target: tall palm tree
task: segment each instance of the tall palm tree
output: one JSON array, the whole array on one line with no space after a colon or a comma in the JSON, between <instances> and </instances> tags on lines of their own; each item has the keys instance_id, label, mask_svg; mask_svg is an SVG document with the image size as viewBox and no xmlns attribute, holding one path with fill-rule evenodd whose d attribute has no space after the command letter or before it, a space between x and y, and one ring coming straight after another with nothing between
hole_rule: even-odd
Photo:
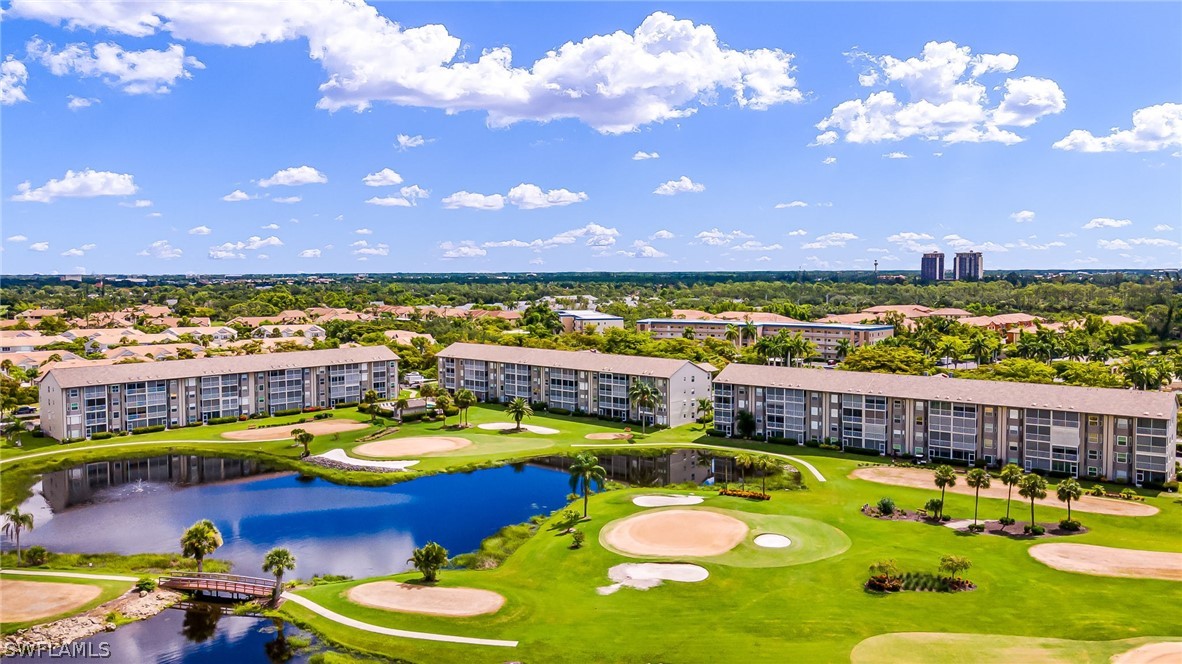
<instances>
[{"instance_id":1,"label":"tall palm tree","mask_svg":"<svg viewBox=\"0 0 1182 664\"><path fill-rule=\"evenodd\" d=\"M597 457L589 453L580 453L575 458L568 470L570 477L570 485L572 492L581 493L584 501L583 518L588 517L588 506L589 494L597 488L602 489L607 478L606 470L600 465Z\"/></svg>"},{"instance_id":2,"label":"tall palm tree","mask_svg":"<svg viewBox=\"0 0 1182 664\"><path fill-rule=\"evenodd\" d=\"M521 431L521 422L524 417L532 416L533 410L528 401L521 397L516 397L506 405L505 412L514 419L516 426L515 431Z\"/></svg>"},{"instance_id":3,"label":"tall palm tree","mask_svg":"<svg viewBox=\"0 0 1182 664\"><path fill-rule=\"evenodd\" d=\"M706 397L696 399L696 413L702 419L703 430L705 430L707 421L712 418L714 407L712 399Z\"/></svg>"},{"instance_id":4,"label":"tall palm tree","mask_svg":"<svg viewBox=\"0 0 1182 664\"><path fill-rule=\"evenodd\" d=\"M838 360L843 360L854 348L853 342L847 338L843 338L838 340L835 346L835 352Z\"/></svg>"},{"instance_id":5,"label":"tall palm tree","mask_svg":"<svg viewBox=\"0 0 1182 664\"><path fill-rule=\"evenodd\" d=\"M395 407L398 411L399 418L401 418L403 413L409 406L409 398L405 396L401 395L394 402Z\"/></svg>"},{"instance_id":6,"label":"tall palm tree","mask_svg":"<svg viewBox=\"0 0 1182 664\"><path fill-rule=\"evenodd\" d=\"M272 597L272 602L277 602L282 591L282 580L285 572L294 570L296 563L296 557L286 548L273 548L265 554L262 566L262 572L275 575L276 585Z\"/></svg>"},{"instance_id":7,"label":"tall palm tree","mask_svg":"<svg viewBox=\"0 0 1182 664\"><path fill-rule=\"evenodd\" d=\"M1047 493L1047 484L1044 478L1031 472L1030 474L1024 475L1019 483L1019 494L1030 501L1030 526L1032 529L1035 524L1035 501L1046 497Z\"/></svg>"},{"instance_id":8,"label":"tall palm tree","mask_svg":"<svg viewBox=\"0 0 1182 664\"><path fill-rule=\"evenodd\" d=\"M180 540L183 557L195 559L197 563L197 572L203 572L204 558L212 553L223 544L223 537L211 520L204 519L195 523L184 532Z\"/></svg>"},{"instance_id":9,"label":"tall palm tree","mask_svg":"<svg viewBox=\"0 0 1182 664\"><path fill-rule=\"evenodd\" d=\"M628 398L636 408L642 425L642 433L646 433L646 428L647 422L644 411L647 410L651 413L656 407L661 397L659 390L651 383L641 380L637 380L632 383L628 390Z\"/></svg>"},{"instance_id":10,"label":"tall palm tree","mask_svg":"<svg viewBox=\"0 0 1182 664\"><path fill-rule=\"evenodd\" d=\"M412 551L412 557L407 560L423 575L423 580L432 584L437 580L438 570L449 564L448 551L438 543L432 541L427 543L422 548L417 548Z\"/></svg>"},{"instance_id":11,"label":"tall palm tree","mask_svg":"<svg viewBox=\"0 0 1182 664\"><path fill-rule=\"evenodd\" d=\"M1069 478L1060 482L1056 489L1057 498L1067 504L1067 520L1071 522L1071 505L1072 501L1081 499L1083 493L1083 489L1079 482L1073 478Z\"/></svg>"},{"instance_id":12,"label":"tall palm tree","mask_svg":"<svg viewBox=\"0 0 1182 664\"><path fill-rule=\"evenodd\" d=\"M691 340L695 340L695 333L692 327L687 326L683 331L682 335L684 339Z\"/></svg>"},{"instance_id":13,"label":"tall palm tree","mask_svg":"<svg viewBox=\"0 0 1182 664\"><path fill-rule=\"evenodd\" d=\"M979 334L974 336L969 340L967 350L972 355L979 365L985 363L985 358L991 356L994 349L989 337L983 334Z\"/></svg>"},{"instance_id":14,"label":"tall palm tree","mask_svg":"<svg viewBox=\"0 0 1182 664\"><path fill-rule=\"evenodd\" d=\"M31 531L34 527L34 519L33 514L29 513L21 512L16 505L3 514L4 523L2 530L3 534L13 539L16 546L18 565L22 564L22 555L20 543L20 535L22 531Z\"/></svg>"},{"instance_id":15,"label":"tall palm tree","mask_svg":"<svg viewBox=\"0 0 1182 664\"><path fill-rule=\"evenodd\" d=\"M956 474L953 468L950 466L942 464L934 467L934 482L937 487L941 489L940 509L938 510L937 519L942 519L944 511L944 504L947 487L956 485Z\"/></svg>"},{"instance_id":16,"label":"tall palm tree","mask_svg":"<svg viewBox=\"0 0 1182 664\"><path fill-rule=\"evenodd\" d=\"M756 465L755 455L747 453L738 453L733 458L734 465L741 471L740 475L741 489L745 489L745 480L746 472L752 469Z\"/></svg>"},{"instance_id":17,"label":"tall palm tree","mask_svg":"<svg viewBox=\"0 0 1182 664\"><path fill-rule=\"evenodd\" d=\"M729 324L726 326L725 339L734 344L737 348L741 346L742 332L734 324Z\"/></svg>"},{"instance_id":18,"label":"tall palm tree","mask_svg":"<svg viewBox=\"0 0 1182 664\"><path fill-rule=\"evenodd\" d=\"M454 399L454 403L461 410L461 426L466 426L468 419L468 409L477 403L477 397L472 391L466 388L463 388L456 391Z\"/></svg>"},{"instance_id":19,"label":"tall palm tree","mask_svg":"<svg viewBox=\"0 0 1182 664\"><path fill-rule=\"evenodd\" d=\"M1003 484L1007 485L1007 500L1006 521L1010 521L1010 511L1013 487L1019 483L1023 476L1023 471L1017 464L1009 463L1002 468L999 474L999 478Z\"/></svg>"},{"instance_id":20,"label":"tall palm tree","mask_svg":"<svg viewBox=\"0 0 1182 664\"><path fill-rule=\"evenodd\" d=\"M766 486L767 476L779 474L782 470L782 466L774 460L765 456L756 456L754 469L760 473L761 483L761 493L767 495Z\"/></svg>"},{"instance_id":21,"label":"tall palm tree","mask_svg":"<svg viewBox=\"0 0 1182 664\"><path fill-rule=\"evenodd\" d=\"M973 525L976 526L978 518L979 492L983 488L989 488L991 482L991 478L987 471L981 468L974 468L967 473L966 480L967 485L975 489L975 496Z\"/></svg>"},{"instance_id":22,"label":"tall palm tree","mask_svg":"<svg viewBox=\"0 0 1182 664\"><path fill-rule=\"evenodd\" d=\"M759 329L748 317L743 324L742 330L747 339L748 343L754 343L759 335Z\"/></svg>"}]
</instances>

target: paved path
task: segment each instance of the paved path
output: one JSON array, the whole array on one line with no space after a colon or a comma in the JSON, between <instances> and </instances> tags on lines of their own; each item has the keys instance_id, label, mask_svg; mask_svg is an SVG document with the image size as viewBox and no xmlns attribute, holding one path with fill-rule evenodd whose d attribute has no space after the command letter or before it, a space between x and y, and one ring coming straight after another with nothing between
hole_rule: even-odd
<instances>
[{"instance_id":1,"label":"paved path","mask_svg":"<svg viewBox=\"0 0 1182 664\"><path fill-rule=\"evenodd\" d=\"M130 576L94 574L67 572L61 572L37 570L5 569L0 569L0 573L7 573L24 575L69 578L101 580L136 582L139 578Z\"/></svg>"},{"instance_id":2,"label":"paved path","mask_svg":"<svg viewBox=\"0 0 1182 664\"><path fill-rule=\"evenodd\" d=\"M450 643L504 647L514 648L518 645L517 641L486 639L402 630L375 625L347 617L330 610L302 596L285 592L282 596L285 600L295 603L331 621L353 628L373 633L404 638Z\"/></svg>"},{"instance_id":3,"label":"paved path","mask_svg":"<svg viewBox=\"0 0 1182 664\"><path fill-rule=\"evenodd\" d=\"M192 444L196 443L207 444L245 444L261 442L275 442L273 441L244 441L222 440L193 440L189 439L181 440L167 439L169 440L159 440L136 442L113 442L108 444L73 447L58 447L45 451L9 457L0 460L0 465L18 461L48 456L65 454L78 451L86 451L114 447L138 446L155 445L163 448L173 444Z\"/></svg>"},{"instance_id":4,"label":"paved path","mask_svg":"<svg viewBox=\"0 0 1182 664\"><path fill-rule=\"evenodd\" d=\"M773 452L766 452L761 450L695 443L653 443L640 445L625 443L606 443L604 444L573 444L572 447L581 448L615 448L638 447L659 447L680 448L691 447L729 451L736 451L753 452L787 460L803 467L813 474L819 482L827 482L826 478L821 474L819 470L806 461L797 457Z\"/></svg>"}]
</instances>

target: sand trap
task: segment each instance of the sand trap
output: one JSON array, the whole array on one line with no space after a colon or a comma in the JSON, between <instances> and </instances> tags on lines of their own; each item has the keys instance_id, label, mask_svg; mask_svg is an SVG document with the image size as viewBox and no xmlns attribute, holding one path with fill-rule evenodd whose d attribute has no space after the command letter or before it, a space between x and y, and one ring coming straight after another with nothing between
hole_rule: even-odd
<instances>
[{"instance_id":1,"label":"sand trap","mask_svg":"<svg viewBox=\"0 0 1182 664\"><path fill-rule=\"evenodd\" d=\"M489 423L479 424L478 428L486 430L503 431L516 429L517 425L511 422L498 422L496 423ZM530 425L522 423L521 430L539 434L558 434L560 430L546 427Z\"/></svg>"},{"instance_id":2,"label":"sand trap","mask_svg":"<svg viewBox=\"0 0 1182 664\"><path fill-rule=\"evenodd\" d=\"M704 581L709 575L707 570L697 565L682 563L641 563L637 564L620 564L609 569L608 576L615 583L597 588L597 593L601 595L609 595L624 587L645 590L661 585L663 581L696 582Z\"/></svg>"},{"instance_id":3,"label":"sand trap","mask_svg":"<svg viewBox=\"0 0 1182 664\"><path fill-rule=\"evenodd\" d=\"M766 548L785 548L791 545L791 540L787 537L779 534L769 533L757 535L754 539L754 543L758 546Z\"/></svg>"},{"instance_id":4,"label":"sand trap","mask_svg":"<svg viewBox=\"0 0 1182 664\"><path fill-rule=\"evenodd\" d=\"M887 466L875 466L856 469L851 473L850 477L886 484L939 491L933 483L933 471L910 468L895 468ZM1123 516L1150 516L1159 512L1156 507L1137 502L1087 496L1083 496L1080 500L1072 502L1073 511ZM1007 487L995 479L989 488L979 491L982 498L1006 499ZM948 488L948 492L973 496L975 490L965 485L965 477L958 474L956 486ZM1036 505L1065 509L1065 503L1058 501L1052 488L1047 498L1036 500ZM1027 500L1018 495L1018 489L1014 486L1013 495L1014 502L1028 504Z\"/></svg>"},{"instance_id":5,"label":"sand trap","mask_svg":"<svg viewBox=\"0 0 1182 664\"><path fill-rule=\"evenodd\" d=\"M404 457L451 451L472 445L471 441L457 437L435 436L426 437L409 437L384 440L366 443L356 447L352 450L355 455L368 457L381 458Z\"/></svg>"},{"instance_id":6,"label":"sand trap","mask_svg":"<svg viewBox=\"0 0 1182 664\"><path fill-rule=\"evenodd\" d=\"M591 433L584 436L585 439L594 440L629 440L633 438L633 434L621 432L616 433L604 432L598 433Z\"/></svg>"},{"instance_id":7,"label":"sand trap","mask_svg":"<svg viewBox=\"0 0 1182 664\"><path fill-rule=\"evenodd\" d=\"M1182 661L1182 641L1147 644L1115 656L1111 660L1112 664L1176 664Z\"/></svg>"},{"instance_id":8,"label":"sand trap","mask_svg":"<svg viewBox=\"0 0 1182 664\"><path fill-rule=\"evenodd\" d=\"M1065 571L1101 576L1141 578L1182 581L1182 553L1159 552L1069 543L1046 543L1033 546L1028 549L1029 554L1037 560L1053 568Z\"/></svg>"},{"instance_id":9,"label":"sand trap","mask_svg":"<svg viewBox=\"0 0 1182 664\"><path fill-rule=\"evenodd\" d=\"M14 623L30 621L65 613L78 608L98 597L103 590L99 586L83 584L0 579L0 623Z\"/></svg>"},{"instance_id":10,"label":"sand trap","mask_svg":"<svg viewBox=\"0 0 1182 664\"><path fill-rule=\"evenodd\" d=\"M338 448L319 455L313 455L310 459L321 458L358 469L368 469L404 471L420 462L416 460L402 460L398 461L364 460L351 457L342 449Z\"/></svg>"},{"instance_id":11,"label":"sand trap","mask_svg":"<svg viewBox=\"0 0 1182 664\"><path fill-rule=\"evenodd\" d=\"M643 513L612 522L601 531L600 539L609 547L628 555L668 557L691 556L713 556L725 553L741 543L748 533L748 526L736 518L707 510L671 509Z\"/></svg>"},{"instance_id":12,"label":"sand trap","mask_svg":"<svg viewBox=\"0 0 1182 664\"><path fill-rule=\"evenodd\" d=\"M230 440L255 441L269 441L290 439L292 430L300 428L316 436L353 431L369 427L369 424L349 419L327 419L317 421L281 426L233 431L220 434L222 438Z\"/></svg>"},{"instance_id":13,"label":"sand trap","mask_svg":"<svg viewBox=\"0 0 1182 664\"><path fill-rule=\"evenodd\" d=\"M635 497L631 500L635 505L643 507L657 507L676 506L693 505L703 503L703 498L699 496L659 495L645 495Z\"/></svg>"},{"instance_id":14,"label":"sand trap","mask_svg":"<svg viewBox=\"0 0 1182 664\"><path fill-rule=\"evenodd\" d=\"M347 599L363 606L394 611L453 617L462 617L496 613L506 601L502 595L491 591L471 588L456 588L423 586L387 581L379 581L356 586L347 591Z\"/></svg>"}]
</instances>

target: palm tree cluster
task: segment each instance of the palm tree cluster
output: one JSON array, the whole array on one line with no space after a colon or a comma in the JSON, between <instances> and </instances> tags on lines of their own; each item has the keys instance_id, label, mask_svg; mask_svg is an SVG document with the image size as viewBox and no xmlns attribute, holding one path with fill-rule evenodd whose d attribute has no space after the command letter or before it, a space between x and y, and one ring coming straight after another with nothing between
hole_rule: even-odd
<instances>
[{"instance_id":1,"label":"palm tree cluster","mask_svg":"<svg viewBox=\"0 0 1182 664\"><path fill-rule=\"evenodd\" d=\"M461 416L461 427L468 426L468 409L479 402L476 396L471 390L464 388L455 391L454 402L455 406L460 410Z\"/></svg>"},{"instance_id":2,"label":"palm tree cluster","mask_svg":"<svg viewBox=\"0 0 1182 664\"><path fill-rule=\"evenodd\" d=\"M1167 356L1159 356L1151 357L1139 353L1128 356L1119 366L1120 374L1137 390L1156 390L1170 383L1173 378L1182 379L1182 356L1175 355L1172 359Z\"/></svg>"},{"instance_id":3,"label":"palm tree cluster","mask_svg":"<svg viewBox=\"0 0 1182 664\"><path fill-rule=\"evenodd\" d=\"M760 338L754 345L756 353L768 363L778 362L786 366L791 366L800 364L817 353L816 345L806 339L799 333L792 333L787 330L782 330L773 335Z\"/></svg>"}]
</instances>

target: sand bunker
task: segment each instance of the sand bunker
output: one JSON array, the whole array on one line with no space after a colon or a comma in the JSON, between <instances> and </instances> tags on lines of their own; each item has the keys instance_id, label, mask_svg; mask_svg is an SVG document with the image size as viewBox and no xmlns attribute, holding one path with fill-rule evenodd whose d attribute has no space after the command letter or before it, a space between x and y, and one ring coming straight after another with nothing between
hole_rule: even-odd
<instances>
[{"instance_id":1,"label":"sand bunker","mask_svg":"<svg viewBox=\"0 0 1182 664\"><path fill-rule=\"evenodd\" d=\"M597 588L598 595L609 595L624 587L645 590L661 585L663 581L696 582L704 581L709 575L707 570L697 565L681 563L641 563L637 564L622 564L612 567L607 574L614 584Z\"/></svg>"},{"instance_id":2,"label":"sand bunker","mask_svg":"<svg viewBox=\"0 0 1182 664\"><path fill-rule=\"evenodd\" d=\"M499 431L513 430L517 428L517 425L511 422L498 422L496 423L486 423L477 425L481 429ZM560 430L546 427L530 425L522 423L521 430L539 434L558 434Z\"/></svg>"},{"instance_id":3,"label":"sand bunker","mask_svg":"<svg viewBox=\"0 0 1182 664\"><path fill-rule=\"evenodd\" d=\"M791 545L791 540L787 537L779 534L769 533L757 535L754 539L754 543L758 546L766 548L785 548Z\"/></svg>"},{"instance_id":4,"label":"sand bunker","mask_svg":"<svg viewBox=\"0 0 1182 664\"><path fill-rule=\"evenodd\" d=\"M1112 664L1176 664L1182 661L1182 642L1164 642L1144 645L1116 656L1111 659Z\"/></svg>"},{"instance_id":5,"label":"sand bunker","mask_svg":"<svg viewBox=\"0 0 1182 664\"><path fill-rule=\"evenodd\" d=\"M351 457L342 449L337 448L319 455L314 455L309 459L325 459L341 465L361 470L387 470L404 471L420 462L416 460L387 461L383 460L364 460Z\"/></svg>"},{"instance_id":6,"label":"sand bunker","mask_svg":"<svg viewBox=\"0 0 1182 664\"><path fill-rule=\"evenodd\" d=\"M693 505L703 503L703 498L699 496L667 495L645 495L634 497L632 501L635 505L643 507L657 507L676 506Z\"/></svg>"},{"instance_id":7,"label":"sand bunker","mask_svg":"<svg viewBox=\"0 0 1182 664\"><path fill-rule=\"evenodd\" d=\"M599 433L591 433L584 436L585 439L594 440L629 440L633 438L633 433L617 432L618 433L607 432L601 432Z\"/></svg>"},{"instance_id":8,"label":"sand bunker","mask_svg":"<svg viewBox=\"0 0 1182 664\"><path fill-rule=\"evenodd\" d=\"M430 436L426 437L410 437L384 440L366 443L356 447L352 450L355 455L376 458L389 458L413 456L451 451L472 445L471 441L460 437Z\"/></svg>"},{"instance_id":9,"label":"sand bunker","mask_svg":"<svg viewBox=\"0 0 1182 664\"><path fill-rule=\"evenodd\" d=\"M895 468L887 466L876 466L857 469L851 473L851 477L880 483L938 491L934 485L932 471L912 468ZM1086 496L1072 503L1073 511L1123 516L1150 516L1159 512L1156 507L1137 502ZM981 489L980 494L983 498L1006 499L1007 487L996 480L991 487ZM973 495L975 490L965 485L965 476L958 476L957 485L948 488L948 492L969 495ZM1047 498L1036 500L1036 504L1050 507L1065 508L1065 503L1057 500L1052 489ZM1026 501L1018 495L1016 488L1013 493L1014 500Z\"/></svg>"},{"instance_id":10,"label":"sand bunker","mask_svg":"<svg viewBox=\"0 0 1182 664\"><path fill-rule=\"evenodd\" d=\"M18 580L0 579L0 623L15 623L36 620L68 612L81 607L99 596L102 591L101 587L93 585L55 582L41 582Z\"/></svg>"},{"instance_id":11,"label":"sand bunker","mask_svg":"<svg viewBox=\"0 0 1182 664\"><path fill-rule=\"evenodd\" d=\"M356 586L347 591L347 598L354 603L369 607L393 611L452 617L461 617L495 613L505 604L505 598L497 593L483 589L421 586L388 581L379 581Z\"/></svg>"},{"instance_id":12,"label":"sand bunker","mask_svg":"<svg viewBox=\"0 0 1182 664\"><path fill-rule=\"evenodd\" d=\"M628 555L667 557L694 556L713 556L725 553L741 543L748 533L748 525L733 517L706 510L679 509L646 512L613 522L602 530L600 536L602 542L608 547Z\"/></svg>"},{"instance_id":13,"label":"sand bunker","mask_svg":"<svg viewBox=\"0 0 1182 664\"><path fill-rule=\"evenodd\" d=\"M349 419L326 419L307 423L226 432L221 434L222 438L230 440L253 441L269 441L290 439L292 430L300 428L316 436L352 431L367 428L369 424Z\"/></svg>"},{"instance_id":14,"label":"sand bunker","mask_svg":"<svg viewBox=\"0 0 1182 664\"><path fill-rule=\"evenodd\" d=\"M1046 543L1033 546L1028 549L1029 554L1037 560L1053 568L1065 571L1101 576L1141 578L1182 581L1182 553L1159 552L1069 543Z\"/></svg>"}]
</instances>

